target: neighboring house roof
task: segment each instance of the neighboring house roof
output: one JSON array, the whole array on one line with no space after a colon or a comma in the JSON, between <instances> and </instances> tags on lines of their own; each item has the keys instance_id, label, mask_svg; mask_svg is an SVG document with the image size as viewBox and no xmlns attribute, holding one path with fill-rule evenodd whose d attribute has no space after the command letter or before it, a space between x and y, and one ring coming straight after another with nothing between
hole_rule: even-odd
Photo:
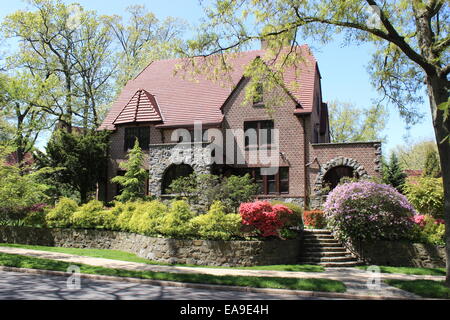
<instances>
[{"instance_id":1,"label":"neighboring house roof","mask_svg":"<svg viewBox=\"0 0 450 320\"><path fill-rule=\"evenodd\" d=\"M152 95L143 89L139 89L121 111L113 122L114 126L115 125L127 123L163 121L159 110L158 105L153 95Z\"/></svg>"},{"instance_id":2,"label":"neighboring house roof","mask_svg":"<svg viewBox=\"0 0 450 320\"><path fill-rule=\"evenodd\" d=\"M152 62L134 79L129 81L111 108L99 129L115 130L115 125L145 119L157 119L157 113L163 122L159 127L173 127L187 125L191 125L196 121L201 121L208 124L221 123L223 119L221 108L243 77L245 67L252 61L258 57L264 58L265 50L255 50L240 53L231 59L230 64L233 68L228 75L231 81L226 85L222 82L212 80L208 78L210 75L203 74L195 76L195 80L185 79L181 74L174 74L175 68L186 60L181 59L161 60ZM295 109L295 113L310 113L313 107L315 77L319 73L317 63L308 46L304 45L296 48L304 58L296 67L289 68L284 74L285 87L291 95L302 107ZM136 97L137 93L146 100L147 106L136 102ZM132 115L137 109L137 117ZM153 110L146 113L144 110ZM293 86L293 82L298 84Z\"/></svg>"},{"instance_id":3,"label":"neighboring house roof","mask_svg":"<svg viewBox=\"0 0 450 320\"><path fill-rule=\"evenodd\" d=\"M418 177L422 176L423 172L423 170L415 170L407 169L403 171L405 172L404 173L409 177Z\"/></svg>"},{"instance_id":4,"label":"neighboring house roof","mask_svg":"<svg viewBox=\"0 0 450 320\"><path fill-rule=\"evenodd\" d=\"M5 163L8 165L15 165L19 164L19 163L16 151L6 156ZM23 162L25 166L31 166L33 163L34 165L34 158L32 153L30 152L28 152L24 154L24 158Z\"/></svg>"}]
</instances>

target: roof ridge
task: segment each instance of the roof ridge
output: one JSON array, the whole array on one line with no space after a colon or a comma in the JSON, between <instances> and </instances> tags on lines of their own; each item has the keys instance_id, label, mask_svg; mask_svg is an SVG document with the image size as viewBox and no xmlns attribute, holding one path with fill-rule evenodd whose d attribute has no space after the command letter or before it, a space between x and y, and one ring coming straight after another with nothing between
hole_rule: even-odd
<instances>
[{"instance_id":1,"label":"roof ridge","mask_svg":"<svg viewBox=\"0 0 450 320\"><path fill-rule=\"evenodd\" d=\"M168 62L180 60L184 59L188 59L195 58L195 57L180 57L176 58L160 59L150 61L139 73L131 79L133 81L137 79L140 75L154 63L157 62ZM303 48L308 49L309 53L313 59L317 62L317 61L309 45L305 43L303 44L294 46L294 47L299 48ZM224 54L229 54L233 53L237 54L242 53L242 54L247 53L253 53L259 51L267 51L267 49L253 49L255 50L251 50L236 52L228 52ZM197 57L201 57L202 56L197 56ZM286 48L288 47L287 45Z\"/></svg>"}]
</instances>

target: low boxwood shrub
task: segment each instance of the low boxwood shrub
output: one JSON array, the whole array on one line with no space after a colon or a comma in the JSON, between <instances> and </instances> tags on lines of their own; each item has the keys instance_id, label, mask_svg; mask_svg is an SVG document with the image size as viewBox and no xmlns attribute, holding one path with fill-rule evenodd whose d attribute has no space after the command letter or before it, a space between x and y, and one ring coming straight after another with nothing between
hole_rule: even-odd
<instances>
[{"instance_id":1,"label":"low boxwood shrub","mask_svg":"<svg viewBox=\"0 0 450 320\"><path fill-rule=\"evenodd\" d=\"M131 232L130 224L129 223L131 219L132 218L137 205L137 202L128 202L124 203L120 202L115 202L115 206L111 209L114 215L117 216L116 222L116 226L119 230L129 232Z\"/></svg>"},{"instance_id":2,"label":"low boxwood shrub","mask_svg":"<svg viewBox=\"0 0 450 320\"><path fill-rule=\"evenodd\" d=\"M97 200L93 200L81 206L77 211L75 211L72 216L72 223L73 227L78 228L85 228L90 229L94 228L101 229L114 229L116 222L116 216L109 210L105 210L102 202Z\"/></svg>"},{"instance_id":3,"label":"low boxwood shrub","mask_svg":"<svg viewBox=\"0 0 450 320\"><path fill-rule=\"evenodd\" d=\"M330 192L324 205L328 225L335 231L337 236L342 240L350 239L357 240L391 240L408 238L413 230L414 226L412 218L416 213L412 206L408 201L406 197L401 194L394 188L390 186L367 181L361 181L340 185Z\"/></svg>"},{"instance_id":4,"label":"low boxwood shrub","mask_svg":"<svg viewBox=\"0 0 450 320\"><path fill-rule=\"evenodd\" d=\"M45 220L48 227L64 228L72 225L72 217L74 213L78 210L78 205L74 200L64 197L59 199L59 200L55 207L48 212L45 217Z\"/></svg>"},{"instance_id":5,"label":"low boxwood shrub","mask_svg":"<svg viewBox=\"0 0 450 320\"><path fill-rule=\"evenodd\" d=\"M239 208L240 216L241 214L243 225L247 226L253 229L256 234L263 237L267 237L274 236L282 238L281 231L287 224L293 212L284 205L278 204L272 206L270 202L264 201L256 201L249 203L242 203Z\"/></svg>"},{"instance_id":6,"label":"low boxwood shrub","mask_svg":"<svg viewBox=\"0 0 450 320\"><path fill-rule=\"evenodd\" d=\"M200 237L207 239L215 239L228 240L235 236L239 235L242 223L241 224L242 219L239 214L227 214L225 211L225 207L223 203L219 201L213 202L213 204L207 214L205 214L195 217L191 220L192 228Z\"/></svg>"},{"instance_id":7,"label":"low boxwood shrub","mask_svg":"<svg viewBox=\"0 0 450 320\"><path fill-rule=\"evenodd\" d=\"M304 223L306 227L321 229L326 227L326 220L324 211L320 210L307 210L309 211L305 211L303 215L304 219Z\"/></svg>"},{"instance_id":8,"label":"low boxwood shrub","mask_svg":"<svg viewBox=\"0 0 450 320\"><path fill-rule=\"evenodd\" d=\"M159 230L158 230L161 234L176 238L182 238L190 236L193 232L191 225L189 222L195 215L186 201L182 200L176 200L171 203L170 208L166 214L162 217L160 221Z\"/></svg>"},{"instance_id":9,"label":"low boxwood shrub","mask_svg":"<svg viewBox=\"0 0 450 320\"><path fill-rule=\"evenodd\" d=\"M130 219L128 223L129 230L133 232L149 235L155 234L159 232L163 217L168 210L167 206L159 201L155 200L148 202L140 202L136 203L134 210Z\"/></svg>"}]
</instances>

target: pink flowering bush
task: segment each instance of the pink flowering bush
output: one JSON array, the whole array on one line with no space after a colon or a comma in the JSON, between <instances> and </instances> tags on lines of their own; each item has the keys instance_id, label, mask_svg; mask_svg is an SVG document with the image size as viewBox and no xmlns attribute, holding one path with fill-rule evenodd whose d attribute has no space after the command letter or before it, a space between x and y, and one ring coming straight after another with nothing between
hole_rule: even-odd
<instances>
[{"instance_id":1,"label":"pink flowering bush","mask_svg":"<svg viewBox=\"0 0 450 320\"><path fill-rule=\"evenodd\" d=\"M412 219L416 227L413 234L413 240L424 243L430 243L436 245L445 245L445 238L444 240L445 232L445 225L443 220L434 218L430 215L415 215Z\"/></svg>"},{"instance_id":2,"label":"pink flowering bush","mask_svg":"<svg viewBox=\"0 0 450 320\"><path fill-rule=\"evenodd\" d=\"M293 215L292 211L284 205L280 204L271 205L268 201L256 201L249 203L242 203L239 208L239 212L242 218L242 224L250 227L263 237L276 236L280 237L280 231L287 225L291 215Z\"/></svg>"},{"instance_id":3,"label":"pink flowering bush","mask_svg":"<svg viewBox=\"0 0 450 320\"><path fill-rule=\"evenodd\" d=\"M413 217L416 213L414 209L405 196L401 194L394 188L390 186L367 181L360 181L340 185L330 192L324 205L324 209L329 227L336 232L336 235L342 240L350 239L357 240L373 240L380 239L389 240L400 239L409 237L414 227Z\"/></svg>"}]
</instances>

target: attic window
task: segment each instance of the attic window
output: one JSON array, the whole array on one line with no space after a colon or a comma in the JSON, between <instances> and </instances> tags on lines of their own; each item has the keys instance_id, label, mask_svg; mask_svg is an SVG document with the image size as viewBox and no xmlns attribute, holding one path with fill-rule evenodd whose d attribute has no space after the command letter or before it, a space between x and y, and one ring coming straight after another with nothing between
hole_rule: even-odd
<instances>
[{"instance_id":1,"label":"attic window","mask_svg":"<svg viewBox=\"0 0 450 320\"><path fill-rule=\"evenodd\" d=\"M255 88L256 94L253 98L253 105L256 106L263 106L263 94L264 92L262 83L257 83Z\"/></svg>"}]
</instances>

